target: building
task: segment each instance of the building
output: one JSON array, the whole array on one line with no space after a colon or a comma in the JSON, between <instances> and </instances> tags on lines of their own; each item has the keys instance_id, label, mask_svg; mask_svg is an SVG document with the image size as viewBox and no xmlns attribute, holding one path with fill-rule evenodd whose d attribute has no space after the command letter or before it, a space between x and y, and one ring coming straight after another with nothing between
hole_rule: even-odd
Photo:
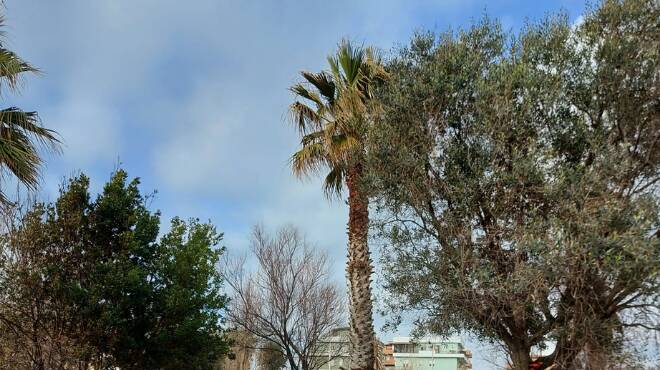
<instances>
[{"instance_id":1,"label":"building","mask_svg":"<svg viewBox=\"0 0 660 370\"><path fill-rule=\"evenodd\" d=\"M443 340L439 337L426 337L415 339L408 337L396 337L390 342L385 344L383 365L386 370L466 370L471 368L471 359L472 355L470 351L464 348L461 340Z\"/></svg>"},{"instance_id":2,"label":"building","mask_svg":"<svg viewBox=\"0 0 660 370\"><path fill-rule=\"evenodd\" d=\"M444 340L439 337L427 337L415 339L410 337L394 337L392 341L380 346L382 350L380 360L385 370L467 370L471 368L471 352L465 348L460 340L456 339ZM350 329L346 327L333 329L320 345L318 353L319 363L324 363L318 370L333 370L350 369Z\"/></svg>"},{"instance_id":3,"label":"building","mask_svg":"<svg viewBox=\"0 0 660 370\"><path fill-rule=\"evenodd\" d=\"M252 368L254 351L256 341L253 335L246 331L242 330L230 330L227 335L232 341L231 351L229 356L220 359L216 365L215 368L219 370L249 370Z\"/></svg>"},{"instance_id":4,"label":"building","mask_svg":"<svg viewBox=\"0 0 660 370\"><path fill-rule=\"evenodd\" d=\"M321 349L319 354L322 358L321 362L324 364L318 370L335 370L350 369L351 354L350 350L351 346L350 339L350 328L346 327L342 327L332 330L319 347ZM384 346L382 342L378 341L378 347L376 351L379 356L378 360L383 361L382 350Z\"/></svg>"},{"instance_id":5,"label":"building","mask_svg":"<svg viewBox=\"0 0 660 370\"><path fill-rule=\"evenodd\" d=\"M318 363L324 363L318 370L331 370L350 369L350 328L346 327L341 327L332 330L327 337L325 337L319 347L318 355L319 359Z\"/></svg>"}]
</instances>

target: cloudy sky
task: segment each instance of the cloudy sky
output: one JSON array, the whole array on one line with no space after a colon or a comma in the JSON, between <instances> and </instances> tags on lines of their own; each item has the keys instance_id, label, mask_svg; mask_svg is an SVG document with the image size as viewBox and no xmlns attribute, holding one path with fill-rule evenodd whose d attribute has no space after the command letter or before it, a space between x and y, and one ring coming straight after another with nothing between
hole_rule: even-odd
<instances>
[{"instance_id":1,"label":"cloudy sky","mask_svg":"<svg viewBox=\"0 0 660 370\"><path fill-rule=\"evenodd\" d=\"M3 104L39 111L45 125L58 131L65 142L62 155L48 157L43 176L42 198L53 199L63 178L81 171L89 174L97 190L119 163L132 175L141 177L144 191L158 190L153 206L163 211L164 219L175 215L212 220L225 234L225 245L235 254L247 248L250 228L259 222L272 229L284 224L297 225L336 261L332 269L338 281L342 281L345 255L347 210L343 202L328 203L324 198L318 181L299 182L291 175L287 160L297 146L297 135L286 121L287 106L293 98L286 88L298 80L298 71L324 69L325 57L343 37L387 50L405 43L416 29L441 31L463 27L485 14L499 19L506 28L517 30L528 20L538 19L549 12L566 11L574 21L586 7L582 0L435 0L304 1L200 0L6 0L6 44L43 71L41 76L28 78L20 96L4 97ZM473 364L476 370L493 368L479 353Z\"/></svg>"}]
</instances>

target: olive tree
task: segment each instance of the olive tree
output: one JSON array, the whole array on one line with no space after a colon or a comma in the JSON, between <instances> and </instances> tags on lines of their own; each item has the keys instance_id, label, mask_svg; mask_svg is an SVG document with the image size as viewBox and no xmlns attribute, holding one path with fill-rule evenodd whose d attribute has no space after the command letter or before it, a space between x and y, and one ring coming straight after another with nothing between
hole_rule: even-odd
<instances>
[{"instance_id":1,"label":"olive tree","mask_svg":"<svg viewBox=\"0 0 660 370\"><path fill-rule=\"evenodd\" d=\"M393 299L387 300L394 311L419 310L418 329L441 333L466 330L506 346L512 368L567 368L586 348L593 357L616 349L627 327L634 326L657 330L658 279L660 248L658 181L660 177L659 32L660 7L655 0L611 0L589 11L578 26L569 25L566 15L551 16L514 34L505 33L497 22L488 19L456 33L420 34L392 57L387 66L391 80L376 92L382 110L369 136L369 183L380 217L378 228L385 241L384 282ZM555 348L549 355L533 360L530 353L552 342Z\"/></svg>"}]
</instances>

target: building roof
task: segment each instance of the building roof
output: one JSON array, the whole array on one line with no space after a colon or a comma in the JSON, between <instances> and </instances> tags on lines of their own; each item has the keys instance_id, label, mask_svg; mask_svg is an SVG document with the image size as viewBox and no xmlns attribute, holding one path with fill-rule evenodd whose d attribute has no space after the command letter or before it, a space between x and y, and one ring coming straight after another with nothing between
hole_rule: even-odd
<instances>
[{"instance_id":1,"label":"building roof","mask_svg":"<svg viewBox=\"0 0 660 370\"><path fill-rule=\"evenodd\" d=\"M458 343L462 345L462 339L454 337L450 338L443 337L437 336L429 336L421 337L417 338L408 336L397 336L387 343L390 344L397 344L420 343Z\"/></svg>"}]
</instances>

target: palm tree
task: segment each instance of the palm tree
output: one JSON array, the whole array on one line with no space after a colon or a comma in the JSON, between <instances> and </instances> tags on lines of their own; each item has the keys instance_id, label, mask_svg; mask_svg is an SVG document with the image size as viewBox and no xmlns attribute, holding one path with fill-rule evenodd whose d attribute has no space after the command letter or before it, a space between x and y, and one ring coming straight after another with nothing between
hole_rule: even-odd
<instances>
[{"instance_id":1,"label":"palm tree","mask_svg":"<svg viewBox=\"0 0 660 370\"><path fill-rule=\"evenodd\" d=\"M328 57L330 70L317 73L301 72L305 82L293 85L290 90L296 95L296 100L290 107L292 118L301 136L301 148L291 158L293 173L301 178L327 171L324 184L325 193L328 197L339 196L346 185L349 206L347 275L349 286L350 316L352 351L352 369L370 370L374 369L376 357L376 342L373 325L371 287L372 263L367 241L369 217L368 209L369 201L361 186L364 173L365 149L365 137L369 122L369 104L373 82L385 78L384 70L370 48L353 47L348 41L342 41L335 55Z\"/></svg>"},{"instance_id":2,"label":"palm tree","mask_svg":"<svg viewBox=\"0 0 660 370\"><path fill-rule=\"evenodd\" d=\"M18 181L29 189L33 190L38 186L39 172L42 162L39 152L40 146L53 150L57 150L59 141L55 132L41 126L38 114L32 111L27 112L15 107L0 109L0 178L9 173L14 176ZM6 89L12 91L18 91L24 73L37 73L38 70L20 58L13 52L5 48L0 40L0 95ZM6 205L11 203L4 192L0 188L0 204ZM0 16L0 29L4 24L4 18Z\"/></svg>"}]
</instances>

